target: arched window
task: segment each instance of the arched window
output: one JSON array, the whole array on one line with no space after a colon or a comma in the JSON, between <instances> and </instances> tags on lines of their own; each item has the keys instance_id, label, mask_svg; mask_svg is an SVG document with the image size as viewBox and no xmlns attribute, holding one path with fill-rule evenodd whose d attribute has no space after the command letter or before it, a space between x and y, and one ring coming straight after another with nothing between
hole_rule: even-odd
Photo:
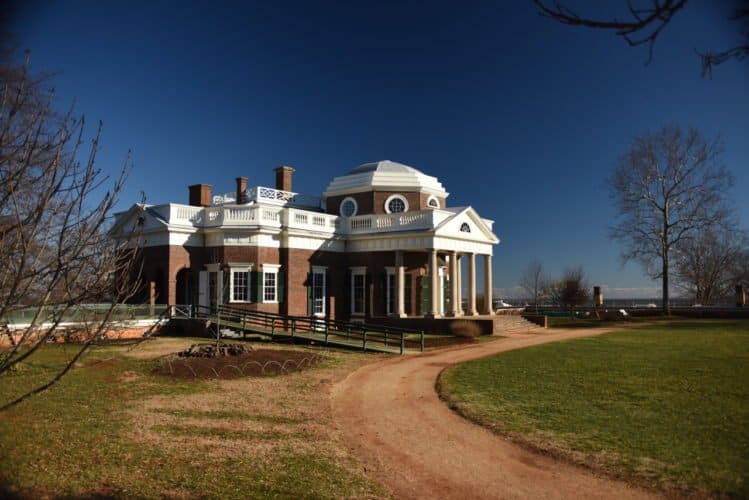
<instances>
[{"instance_id":1,"label":"arched window","mask_svg":"<svg viewBox=\"0 0 749 500\"><path fill-rule=\"evenodd\" d=\"M404 196L397 194L395 194L390 196L386 199L384 208L387 213L398 213L407 212L409 208L408 202Z\"/></svg>"},{"instance_id":2,"label":"arched window","mask_svg":"<svg viewBox=\"0 0 749 500\"><path fill-rule=\"evenodd\" d=\"M431 208L435 208L439 209L440 208L440 204L438 199L433 195L430 195L427 201L427 206Z\"/></svg>"},{"instance_id":3,"label":"arched window","mask_svg":"<svg viewBox=\"0 0 749 500\"><path fill-rule=\"evenodd\" d=\"M464 222L461 226L460 228L460 232L470 233L471 231L471 229L468 223Z\"/></svg>"},{"instance_id":4,"label":"arched window","mask_svg":"<svg viewBox=\"0 0 749 500\"><path fill-rule=\"evenodd\" d=\"M357 214L358 209L358 205L355 199L351 197L347 197L341 202L339 211L341 216L347 217L351 217Z\"/></svg>"}]
</instances>

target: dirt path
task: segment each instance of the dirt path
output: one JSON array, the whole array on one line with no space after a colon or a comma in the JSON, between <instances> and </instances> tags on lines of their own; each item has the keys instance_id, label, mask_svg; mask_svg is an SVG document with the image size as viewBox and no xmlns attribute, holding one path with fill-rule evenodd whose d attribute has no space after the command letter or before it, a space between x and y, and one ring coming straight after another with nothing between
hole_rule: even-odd
<instances>
[{"instance_id":1,"label":"dirt path","mask_svg":"<svg viewBox=\"0 0 749 500\"><path fill-rule=\"evenodd\" d=\"M397 498L648 498L653 494L610 479L598 477L589 471L526 450L455 414L439 399L434 387L440 371L449 365L513 349L571 338L601 334L611 329L581 329L527 334L515 334L497 341L420 355L394 358L362 367L334 387L332 395L333 415L353 453L363 462L369 475L385 484Z\"/></svg>"}]
</instances>

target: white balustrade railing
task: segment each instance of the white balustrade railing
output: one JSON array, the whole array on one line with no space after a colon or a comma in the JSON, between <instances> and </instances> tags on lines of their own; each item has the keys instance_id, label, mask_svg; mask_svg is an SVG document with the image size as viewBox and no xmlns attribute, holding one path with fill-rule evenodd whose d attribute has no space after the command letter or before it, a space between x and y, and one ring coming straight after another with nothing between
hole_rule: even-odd
<instances>
[{"instance_id":1,"label":"white balustrade railing","mask_svg":"<svg viewBox=\"0 0 749 500\"><path fill-rule=\"evenodd\" d=\"M283 225L294 228L330 233L349 234L374 233L434 228L454 213L441 210L416 211L393 214L371 214L344 218L336 215L278 206L248 205L231 205L203 207L171 204L152 208L171 223L192 225L196 227L215 227L224 225L241 226L267 225L279 227ZM273 190L276 194L285 192Z\"/></svg>"},{"instance_id":2,"label":"white balustrade railing","mask_svg":"<svg viewBox=\"0 0 749 500\"><path fill-rule=\"evenodd\" d=\"M427 229L435 226L434 221L435 217L434 210L428 210L424 211L418 211L395 214L376 214L357 216L346 219L342 225L343 229L350 233L379 232L421 229Z\"/></svg>"}]
</instances>

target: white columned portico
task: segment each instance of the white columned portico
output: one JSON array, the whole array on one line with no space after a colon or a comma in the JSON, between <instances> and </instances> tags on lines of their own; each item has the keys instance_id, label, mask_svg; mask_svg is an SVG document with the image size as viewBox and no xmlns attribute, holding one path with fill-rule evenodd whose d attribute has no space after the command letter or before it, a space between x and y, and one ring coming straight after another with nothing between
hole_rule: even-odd
<instances>
[{"instance_id":1,"label":"white columned portico","mask_svg":"<svg viewBox=\"0 0 749 500\"><path fill-rule=\"evenodd\" d=\"M459 316L461 307L459 289L459 265L457 251L452 251L450 257L449 269L450 279L450 298L451 296L450 304L451 306L448 315L454 317Z\"/></svg>"},{"instance_id":2,"label":"white columned portico","mask_svg":"<svg viewBox=\"0 0 749 500\"><path fill-rule=\"evenodd\" d=\"M476 264L475 253L469 253L468 270L468 305L466 314L472 316L477 315L476 302Z\"/></svg>"},{"instance_id":3,"label":"white columned portico","mask_svg":"<svg viewBox=\"0 0 749 500\"><path fill-rule=\"evenodd\" d=\"M396 315L399 317L406 317L405 308L405 270L403 261L404 257L402 251L396 251L395 257L396 273Z\"/></svg>"},{"instance_id":4,"label":"white columned portico","mask_svg":"<svg viewBox=\"0 0 749 500\"><path fill-rule=\"evenodd\" d=\"M429 271L431 282L430 290L431 294L430 306L428 315L431 317L440 317L439 299L440 275L439 277L438 260L437 249L430 250L429 263L430 270Z\"/></svg>"},{"instance_id":5,"label":"white columned portico","mask_svg":"<svg viewBox=\"0 0 749 500\"><path fill-rule=\"evenodd\" d=\"M492 267L492 256L487 254L484 257L484 311L481 311L485 314L493 314L493 300Z\"/></svg>"}]
</instances>

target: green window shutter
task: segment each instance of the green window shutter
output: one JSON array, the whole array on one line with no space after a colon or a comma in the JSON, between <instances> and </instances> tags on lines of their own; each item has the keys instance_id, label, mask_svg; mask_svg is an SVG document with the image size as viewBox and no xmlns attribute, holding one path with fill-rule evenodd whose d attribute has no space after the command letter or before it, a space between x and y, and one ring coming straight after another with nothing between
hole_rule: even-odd
<instances>
[{"instance_id":1,"label":"green window shutter","mask_svg":"<svg viewBox=\"0 0 749 500\"><path fill-rule=\"evenodd\" d=\"M250 298L251 302L261 302L263 296L262 292L263 288L263 273L258 271L253 271L250 278L251 280L250 294Z\"/></svg>"},{"instance_id":2,"label":"green window shutter","mask_svg":"<svg viewBox=\"0 0 749 500\"><path fill-rule=\"evenodd\" d=\"M449 311L451 302L451 291L450 282L446 279L443 278L443 283L444 311Z\"/></svg>"},{"instance_id":3,"label":"green window shutter","mask_svg":"<svg viewBox=\"0 0 749 500\"><path fill-rule=\"evenodd\" d=\"M281 303L284 302L284 292L285 288L284 284L284 272L279 270L276 277L277 281L277 302Z\"/></svg>"},{"instance_id":4,"label":"green window shutter","mask_svg":"<svg viewBox=\"0 0 749 500\"><path fill-rule=\"evenodd\" d=\"M223 281L222 285L223 291L223 304L230 304L230 272L228 269L223 271Z\"/></svg>"},{"instance_id":5,"label":"green window shutter","mask_svg":"<svg viewBox=\"0 0 749 500\"><path fill-rule=\"evenodd\" d=\"M350 271L346 271L344 279L344 283L343 292L342 296L344 304L343 310L344 310L348 318L350 318L352 311L351 304L352 298L351 294L352 286L352 274Z\"/></svg>"},{"instance_id":6,"label":"green window shutter","mask_svg":"<svg viewBox=\"0 0 749 500\"><path fill-rule=\"evenodd\" d=\"M307 283L306 281L307 289L307 312L310 317L313 313L312 303L313 297L313 273L309 272L307 276Z\"/></svg>"},{"instance_id":7,"label":"green window shutter","mask_svg":"<svg viewBox=\"0 0 749 500\"><path fill-rule=\"evenodd\" d=\"M421 277L421 314L424 315L430 313L431 291L431 275L426 275Z\"/></svg>"}]
</instances>

